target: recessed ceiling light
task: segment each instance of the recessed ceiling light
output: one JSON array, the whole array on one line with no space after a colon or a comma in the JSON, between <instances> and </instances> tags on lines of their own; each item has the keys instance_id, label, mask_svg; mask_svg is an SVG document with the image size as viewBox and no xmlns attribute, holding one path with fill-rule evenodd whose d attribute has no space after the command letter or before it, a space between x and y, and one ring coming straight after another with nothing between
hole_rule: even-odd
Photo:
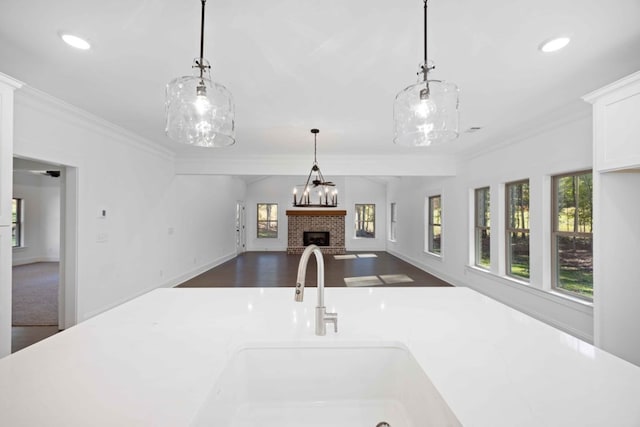
<instances>
[{"instance_id":1,"label":"recessed ceiling light","mask_svg":"<svg viewBox=\"0 0 640 427\"><path fill-rule=\"evenodd\" d=\"M82 50L88 50L91 46L89 42L84 39L74 35L66 33L60 33L60 36L64 42L73 47Z\"/></svg>"},{"instance_id":2,"label":"recessed ceiling light","mask_svg":"<svg viewBox=\"0 0 640 427\"><path fill-rule=\"evenodd\" d=\"M564 37L559 37L548 40L542 43L539 47L540 50L545 53L555 52L567 46L570 41L570 37L562 36Z\"/></svg>"}]
</instances>

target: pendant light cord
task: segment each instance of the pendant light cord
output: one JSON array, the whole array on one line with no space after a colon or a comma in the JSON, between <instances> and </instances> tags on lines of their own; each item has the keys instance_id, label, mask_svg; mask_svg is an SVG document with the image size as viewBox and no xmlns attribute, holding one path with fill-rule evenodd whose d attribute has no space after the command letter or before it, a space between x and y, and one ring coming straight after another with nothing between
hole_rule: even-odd
<instances>
[{"instance_id":1,"label":"pendant light cord","mask_svg":"<svg viewBox=\"0 0 640 427\"><path fill-rule=\"evenodd\" d=\"M428 43L427 20L428 22L427 15L427 1L429 0L424 0L424 62L422 66L422 70L425 82L428 82L428 77L428 72L435 68L435 66L429 68L428 59L428 54L427 56L428 48ZM428 89L428 83L427 84L427 91Z\"/></svg>"},{"instance_id":2,"label":"pendant light cord","mask_svg":"<svg viewBox=\"0 0 640 427\"><path fill-rule=\"evenodd\" d=\"M427 0L424 0L424 64L425 80L426 78L426 73L428 70L428 66L427 59L428 61L427 51L428 47L427 42Z\"/></svg>"},{"instance_id":3,"label":"pendant light cord","mask_svg":"<svg viewBox=\"0 0 640 427\"><path fill-rule=\"evenodd\" d=\"M200 77L202 80L204 73L204 69L206 68L204 64L204 36L205 14L205 6L206 0L201 0L202 7L201 14L201 26L200 49L199 65L200 71Z\"/></svg>"},{"instance_id":4,"label":"pendant light cord","mask_svg":"<svg viewBox=\"0 0 640 427\"><path fill-rule=\"evenodd\" d=\"M427 1L429 0L424 0L424 62L422 66L423 80L425 83L425 89L421 90L420 95L421 99L426 99L429 95L430 90L429 87L428 72L435 68L435 66L429 66L427 53L428 49L428 45L427 16Z\"/></svg>"},{"instance_id":5,"label":"pendant light cord","mask_svg":"<svg viewBox=\"0 0 640 427\"><path fill-rule=\"evenodd\" d=\"M205 13L205 8L206 0L201 0L202 5L201 16L201 28L200 49L200 59L204 58L203 57L204 45L204 35ZM425 0L425 4L426 6L426 2Z\"/></svg>"}]
</instances>

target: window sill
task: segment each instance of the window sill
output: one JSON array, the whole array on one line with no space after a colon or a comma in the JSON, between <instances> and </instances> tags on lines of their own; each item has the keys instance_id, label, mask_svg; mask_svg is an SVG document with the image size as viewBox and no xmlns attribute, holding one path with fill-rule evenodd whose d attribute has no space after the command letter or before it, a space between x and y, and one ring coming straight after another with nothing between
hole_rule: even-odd
<instances>
[{"instance_id":1,"label":"window sill","mask_svg":"<svg viewBox=\"0 0 640 427\"><path fill-rule=\"evenodd\" d=\"M577 297L574 296L563 292L560 292L555 290L551 290L547 292L552 295L572 301L578 303L583 304L587 306L593 307L593 301L589 301L589 300Z\"/></svg>"},{"instance_id":2,"label":"window sill","mask_svg":"<svg viewBox=\"0 0 640 427\"><path fill-rule=\"evenodd\" d=\"M424 253L428 256L435 260L442 262L443 260L443 255L441 254L436 253L428 251L425 250Z\"/></svg>"},{"instance_id":3,"label":"window sill","mask_svg":"<svg viewBox=\"0 0 640 427\"><path fill-rule=\"evenodd\" d=\"M20 251L28 249L28 246L16 246L11 248L13 249L11 250Z\"/></svg>"},{"instance_id":4,"label":"window sill","mask_svg":"<svg viewBox=\"0 0 640 427\"><path fill-rule=\"evenodd\" d=\"M523 286L531 287L531 282L527 280L521 279L515 276L505 275L503 276L497 276L504 279L520 285L525 285Z\"/></svg>"},{"instance_id":5,"label":"window sill","mask_svg":"<svg viewBox=\"0 0 640 427\"><path fill-rule=\"evenodd\" d=\"M592 313L593 309L593 302L581 299L551 290L549 291L534 287L530 282L523 281L504 275L500 275L493 273L488 270L477 267L478 266L467 265L466 270L485 277L489 277L494 280L500 283L530 294L534 295L579 311L587 313Z\"/></svg>"}]
</instances>

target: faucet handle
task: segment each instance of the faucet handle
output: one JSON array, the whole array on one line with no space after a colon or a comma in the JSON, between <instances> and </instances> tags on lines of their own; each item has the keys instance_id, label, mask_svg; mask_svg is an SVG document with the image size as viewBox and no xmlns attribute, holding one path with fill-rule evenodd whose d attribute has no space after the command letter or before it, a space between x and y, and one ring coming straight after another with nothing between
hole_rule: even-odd
<instances>
[{"instance_id":1,"label":"faucet handle","mask_svg":"<svg viewBox=\"0 0 640 427\"><path fill-rule=\"evenodd\" d=\"M325 313L325 322L328 323L333 323L334 328L334 332L337 333L338 331L338 313Z\"/></svg>"},{"instance_id":2,"label":"faucet handle","mask_svg":"<svg viewBox=\"0 0 640 427\"><path fill-rule=\"evenodd\" d=\"M326 324L333 323L334 327L334 330L337 334L337 313L327 313L325 306L316 307L316 335L322 336L326 335Z\"/></svg>"}]
</instances>

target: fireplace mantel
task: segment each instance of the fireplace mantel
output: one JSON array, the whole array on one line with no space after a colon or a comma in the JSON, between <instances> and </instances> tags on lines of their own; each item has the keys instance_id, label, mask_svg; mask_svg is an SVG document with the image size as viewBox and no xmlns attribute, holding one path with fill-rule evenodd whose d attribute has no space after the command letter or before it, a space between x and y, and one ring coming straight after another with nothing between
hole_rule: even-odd
<instances>
[{"instance_id":1,"label":"fireplace mantel","mask_svg":"<svg viewBox=\"0 0 640 427\"><path fill-rule=\"evenodd\" d=\"M320 210L310 210L287 210L286 213L287 216L346 216L346 210L330 210L326 209Z\"/></svg>"}]
</instances>

